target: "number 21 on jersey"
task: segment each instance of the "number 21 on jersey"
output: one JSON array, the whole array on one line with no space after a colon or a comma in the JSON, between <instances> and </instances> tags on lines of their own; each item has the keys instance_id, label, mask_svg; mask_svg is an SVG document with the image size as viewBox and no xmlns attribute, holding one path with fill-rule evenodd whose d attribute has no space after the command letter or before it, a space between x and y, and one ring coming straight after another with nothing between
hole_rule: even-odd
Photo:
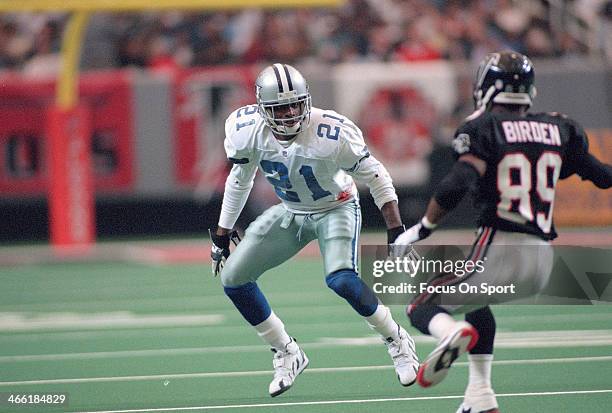
<instances>
[{"instance_id":1,"label":"number 21 on jersey","mask_svg":"<svg viewBox=\"0 0 612 413\"><path fill-rule=\"evenodd\" d=\"M278 174L279 179L267 177L268 181L273 185L276 193L281 199L291 202L301 202L297 192L289 190L294 188L289 179L289 175L287 166L280 162L265 160L261 160L260 164L262 169L268 174ZM315 201L332 193L322 188L314 175L312 167L307 165L302 165L298 172L303 177L306 184L311 193L312 199Z\"/></svg>"}]
</instances>

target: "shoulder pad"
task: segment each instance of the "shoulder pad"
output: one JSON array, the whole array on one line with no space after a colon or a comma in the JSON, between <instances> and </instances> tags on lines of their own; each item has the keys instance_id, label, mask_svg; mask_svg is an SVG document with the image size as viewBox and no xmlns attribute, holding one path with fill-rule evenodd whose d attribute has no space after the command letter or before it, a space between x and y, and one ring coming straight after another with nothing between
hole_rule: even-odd
<instances>
[{"instance_id":1,"label":"shoulder pad","mask_svg":"<svg viewBox=\"0 0 612 413\"><path fill-rule=\"evenodd\" d=\"M460 126L461 127L465 125L480 125L492 119L491 113L487 111L483 110L477 110L467 117L464 120Z\"/></svg>"},{"instance_id":2,"label":"shoulder pad","mask_svg":"<svg viewBox=\"0 0 612 413\"><path fill-rule=\"evenodd\" d=\"M263 121L260 116L256 105L248 105L237 109L230 114L227 119L225 125L225 140L224 144L227 156L230 161L237 164L249 163L255 144L256 133L259 128L259 124Z\"/></svg>"}]
</instances>

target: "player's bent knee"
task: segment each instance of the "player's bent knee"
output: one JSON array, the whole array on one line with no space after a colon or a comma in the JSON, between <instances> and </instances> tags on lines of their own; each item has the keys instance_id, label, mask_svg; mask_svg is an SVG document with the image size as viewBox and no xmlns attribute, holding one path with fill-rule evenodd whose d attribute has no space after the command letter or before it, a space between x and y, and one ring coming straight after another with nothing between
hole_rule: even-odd
<instances>
[{"instance_id":1,"label":"player's bent knee","mask_svg":"<svg viewBox=\"0 0 612 413\"><path fill-rule=\"evenodd\" d=\"M359 314L366 317L371 315L375 312L378 305L378 299L374 293L359 277L355 271L347 269L343 269L329 274L326 278L326 282L329 288L341 297L345 299Z\"/></svg>"},{"instance_id":2,"label":"player's bent knee","mask_svg":"<svg viewBox=\"0 0 612 413\"><path fill-rule=\"evenodd\" d=\"M222 286L227 287L233 288L241 286L248 283L250 280L246 279L235 272L229 271L226 266L221 273L220 277Z\"/></svg>"},{"instance_id":3,"label":"player's bent knee","mask_svg":"<svg viewBox=\"0 0 612 413\"><path fill-rule=\"evenodd\" d=\"M479 332L479 339L476 345L470 350L470 354L493 354L494 339L496 332L496 322L493 314L489 306L486 306L470 312L465 315L465 320L471 324Z\"/></svg>"},{"instance_id":4,"label":"player's bent knee","mask_svg":"<svg viewBox=\"0 0 612 413\"><path fill-rule=\"evenodd\" d=\"M424 304L418 305L412 304L408 306L406 313L412 325L412 326L424 334L430 335L429 328L429 323L433 317L439 313L448 313L447 311L440 307L436 305L432 305Z\"/></svg>"},{"instance_id":5,"label":"player's bent knee","mask_svg":"<svg viewBox=\"0 0 612 413\"><path fill-rule=\"evenodd\" d=\"M339 270L332 273L327 276L326 279L327 286L339 295L344 298L345 298L353 294L356 289L358 282L356 281L361 281L355 271L346 269L342 269L344 270Z\"/></svg>"},{"instance_id":6,"label":"player's bent knee","mask_svg":"<svg viewBox=\"0 0 612 413\"><path fill-rule=\"evenodd\" d=\"M257 325L266 320L271 315L271 309L265 297L255 282L250 282L236 287L224 287L224 291L226 295L233 303L245 319L253 326Z\"/></svg>"}]
</instances>

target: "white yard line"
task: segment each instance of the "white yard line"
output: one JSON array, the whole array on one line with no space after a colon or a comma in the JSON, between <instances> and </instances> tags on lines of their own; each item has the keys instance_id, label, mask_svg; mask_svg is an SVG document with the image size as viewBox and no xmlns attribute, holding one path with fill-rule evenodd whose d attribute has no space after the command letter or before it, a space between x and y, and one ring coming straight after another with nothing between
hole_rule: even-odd
<instances>
[{"instance_id":1,"label":"white yard line","mask_svg":"<svg viewBox=\"0 0 612 413\"><path fill-rule=\"evenodd\" d=\"M404 401L444 400L451 399L463 399L464 395L451 395L447 396L433 396L390 398L364 399L342 400L312 401L277 403L244 404L230 405L200 406L161 408L134 409L126 410L112 410L102 411L80 412L83 413L130 413L184 411L207 410L237 409L286 407L293 406L334 405L346 404L369 403L397 402ZM497 398L510 397L536 397L585 394L598 394L611 393L612 389L603 389L601 390L574 390L568 391L546 392L512 393L496 394Z\"/></svg>"},{"instance_id":2,"label":"white yard line","mask_svg":"<svg viewBox=\"0 0 612 413\"><path fill-rule=\"evenodd\" d=\"M86 329L145 328L151 328L185 326L206 326L222 324L225 318L222 314L179 314L175 315L161 314L138 314L128 311L116 311L114 312L96 312L92 313L70 312L40 313L8 312L0 312L0 332L43 331Z\"/></svg>"},{"instance_id":3,"label":"white yard line","mask_svg":"<svg viewBox=\"0 0 612 413\"><path fill-rule=\"evenodd\" d=\"M562 321L563 325L574 324L579 324L583 322L612 321L612 313L607 311L583 314L564 314L528 315L515 316L511 315L496 315L499 324L506 323L531 323L535 325L544 325ZM74 340L75 331L64 331L72 328L63 328L57 324L42 328L32 325L32 331L36 333L36 338L40 338L39 333L59 339L65 334L67 340ZM0 333L2 333L2 317L19 317L23 315L35 315L41 319L52 317L56 314L66 313L63 311L48 311L25 310L21 311L0 311ZM296 312L312 310L312 305L295 305L280 303L276 308L287 308L283 312ZM28 328L24 325L18 329L22 334L15 336L6 335L0 336L0 341L22 339L26 340L32 337L27 335ZM211 308L207 310L201 306L203 299L198 297L199 307L193 307L193 311L203 313L219 311L220 302L215 309ZM155 309L162 307L169 310L175 307L165 302L156 301ZM233 329L244 329L244 323L238 323L234 325L223 325L222 328ZM326 310L332 311L334 307L346 307L346 304L340 303L336 305L330 304L325 306ZM186 308L192 308L187 302L177 307L184 312ZM129 330L112 332L113 335L129 334ZM226 314L233 313L233 308L225 307L222 312ZM111 305L115 308L129 308L129 303L124 305ZM292 328L298 325L311 325L311 323L291 323ZM70 313L79 314L95 314L97 313L84 313L77 310ZM97 314L112 314L108 311L101 311ZM88 307L83 303L83 308L94 308L93 304ZM188 315L197 317L200 315L192 313ZM108 300L108 308L113 302ZM347 324L342 321L334 324ZM6 332L12 331L9 326ZM152 326L149 328L157 328L160 326ZM185 327L190 327L187 322ZM82 327L87 330L87 325ZM157 314L163 317L167 315ZM144 324L141 328L147 328ZM63 304L64 310L67 305Z\"/></svg>"},{"instance_id":4,"label":"white yard line","mask_svg":"<svg viewBox=\"0 0 612 413\"><path fill-rule=\"evenodd\" d=\"M221 372L170 374L142 375L134 376L119 376L51 379L0 382L0 387L23 385L71 384L82 383L117 382L161 380L166 381L177 379L240 377L265 376L272 374L268 369L261 371L245 371ZM593 357L581 357L538 359L500 360L493 361L493 365L519 365L542 364L559 364L612 361L612 356L595 356ZM335 373L344 372L356 372L382 370L392 369L394 366L386 365L378 365L376 366L361 366L339 367L311 368L304 371L305 374ZM468 362L457 362L452 365L466 367Z\"/></svg>"},{"instance_id":5,"label":"white yard line","mask_svg":"<svg viewBox=\"0 0 612 413\"><path fill-rule=\"evenodd\" d=\"M78 360L108 359L142 357L176 356L227 353L241 353L267 351L267 347L263 345L238 345L234 346L218 346L183 348L90 352L26 355L0 356L0 363ZM518 332L501 332L496 335L496 348L552 348L612 346L612 330L584 330L562 331ZM318 342L301 343L302 347L309 349L344 347L380 346L381 342L379 336L368 336L353 338L321 338ZM418 344L435 342L431 337L419 335L414 337L414 341Z\"/></svg>"}]
</instances>

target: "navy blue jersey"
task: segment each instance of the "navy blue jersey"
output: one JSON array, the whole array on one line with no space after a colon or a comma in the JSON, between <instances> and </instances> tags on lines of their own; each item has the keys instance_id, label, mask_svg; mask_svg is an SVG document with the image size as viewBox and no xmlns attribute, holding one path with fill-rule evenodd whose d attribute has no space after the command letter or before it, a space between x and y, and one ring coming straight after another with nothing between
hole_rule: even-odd
<instances>
[{"instance_id":1,"label":"navy blue jersey","mask_svg":"<svg viewBox=\"0 0 612 413\"><path fill-rule=\"evenodd\" d=\"M457 129L453 142L453 147L457 157L470 153L486 162L486 172L478 181L475 191L475 205L479 212L479 225L496 227L502 230L534 234L548 240L556 237L553 221L553 214L556 184L559 178L563 179L580 172L581 159L588 153L588 142L586 134L580 125L565 116L553 113L531 113L525 114L483 112L477 116L472 116Z\"/></svg>"}]
</instances>

